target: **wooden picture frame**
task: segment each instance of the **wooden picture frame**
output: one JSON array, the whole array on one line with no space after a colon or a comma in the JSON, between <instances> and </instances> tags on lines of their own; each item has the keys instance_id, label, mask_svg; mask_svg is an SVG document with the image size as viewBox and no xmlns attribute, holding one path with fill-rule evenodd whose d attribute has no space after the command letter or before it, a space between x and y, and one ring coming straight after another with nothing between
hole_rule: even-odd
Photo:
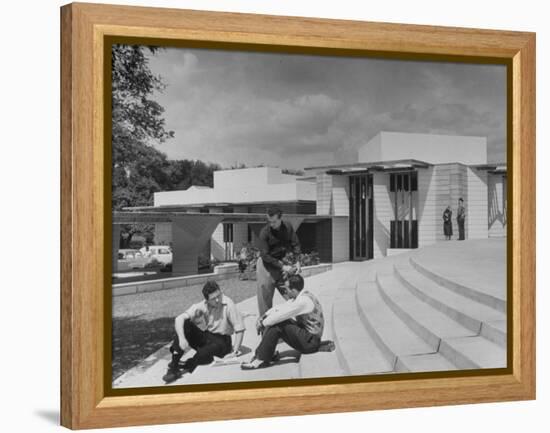
<instances>
[{"instance_id":1,"label":"wooden picture frame","mask_svg":"<svg viewBox=\"0 0 550 433\"><path fill-rule=\"evenodd\" d=\"M531 33L317 19L88 4L75 3L61 8L61 367L61 424L74 429L322 413L531 399L535 399L535 35ZM352 55L380 55L414 59L466 59L474 63L497 59L510 66L508 134L510 193L514 200L509 209L508 278L512 302L508 306L510 364L504 374L466 374L442 377L423 376L398 380L384 376L370 381L273 387L268 384L239 389L200 389L189 392L115 396L106 394L105 357L106 302L104 287L111 259L104 245L110 242L110 186L106 181L106 165L104 111L105 107L104 72L106 38L114 36L179 41L195 44L207 42L221 47L233 44L246 49L304 52L338 51Z\"/></svg>"}]
</instances>

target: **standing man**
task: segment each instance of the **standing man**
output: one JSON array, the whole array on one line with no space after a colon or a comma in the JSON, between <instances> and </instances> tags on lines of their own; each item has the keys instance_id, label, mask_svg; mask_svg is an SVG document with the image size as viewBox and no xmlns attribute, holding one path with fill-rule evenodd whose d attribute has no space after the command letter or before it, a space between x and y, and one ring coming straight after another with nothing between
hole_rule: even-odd
<instances>
[{"instance_id":1,"label":"standing man","mask_svg":"<svg viewBox=\"0 0 550 433\"><path fill-rule=\"evenodd\" d=\"M300 255L300 245L299 240L291 224L282 220L282 211L277 207L270 207L267 211L268 224L263 227L259 235L259 244L260 256L257 262L257 295L259 315L261 316L272 307L274 291L275 287L282 284L285 277L292 273L299 273L301 268L299 261L293 266L283 263L283 260L288 253L292 253L296 256Z\"/></svg>"},{"instance_id":2,"label":"standing man","mask_svg":"<svg viewBox=\"0 0 550 433\"><path fill-rule=\"evenodd\" d=\"M296 274L290 276L285 283L285 287L288 300L283 304L272 308L259 318L256 325L258 332L263 331L263 336L252 360L241 364L242 370L251 370L269 366L274 357L276 346L280 338L300 353L305 354L317 352L320 348L324 325L324 318L321 304L311 292L304 290L304 278L300 275Z\"/></svg>"},{"instance_id":3,"label":"standing man","mask_svg":"<svg viewBox=\"0 0 550 433\"><path fill-rule=\"evenodd\" d=\"M223 294L215 281L207 281L202 290L204 301L192 305L175 319L175 335L170 350L172 354L172 359L168 366L168 370L162 379L167 383L175 381L186 372L192 373L198 365L210 364L215 357L238 356L243 338L245 327L240 313L231 299ZM194 356L188 359L180 366L179 361L189 348L193 348L196 352ZM231 337L235 333L233 345Z\"/></svg>"},{"instance_id":4,"label":"standing man","mask_svg":"<svg viewBox=\"0 0 550 433\"><path fill-rule=\"evenodd\" d=\"M458 240L465 240L465 229L464 227L466 215L466 211L464 206L463 205L464 202L462 198L459 198L458 202L457 217L457 221L459 232L459 236Z\"/></svg>"}]
</instances>

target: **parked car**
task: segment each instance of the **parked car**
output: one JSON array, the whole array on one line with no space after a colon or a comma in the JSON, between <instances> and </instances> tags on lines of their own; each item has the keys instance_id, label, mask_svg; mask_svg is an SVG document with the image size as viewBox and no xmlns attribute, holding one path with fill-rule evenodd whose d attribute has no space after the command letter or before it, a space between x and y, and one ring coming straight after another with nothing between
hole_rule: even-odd
<instances>
[{"instance_id":1,"label":"parked car","mask_svg":"<svg viewBox=\"0 0 550 433\"><path fill-rule=\"evenodd\" d=\"M161 265L161 268L166 268L171 267L173 258L172 251L170 247L165 245L149 245L151 246L144 247L139 250L143 257L147 259L149 265L157 263Z\"/></svg>"},{"instance_id":2,"label":"parked car","mask_svg":"<svg viewBox=\"0 0 550 433\"><path fill-rule=\"evenodd\" d=\"M118 253L118 270L121 271L130 270L128 269L144 268L149 260L144 257L141 252L137 249L121 249Z\"/></svg>"},{"instance_id":3,"label":"parked car","mask_svg":"<svg viewBox=\"0 0 550 433\"><path fill-rule=\"evenodd\" d=\"M140 256L142 255L138 249L120 249L118 252L118 260L128 260L136 258L136 254Z\"/></svg>"}]
</instances>

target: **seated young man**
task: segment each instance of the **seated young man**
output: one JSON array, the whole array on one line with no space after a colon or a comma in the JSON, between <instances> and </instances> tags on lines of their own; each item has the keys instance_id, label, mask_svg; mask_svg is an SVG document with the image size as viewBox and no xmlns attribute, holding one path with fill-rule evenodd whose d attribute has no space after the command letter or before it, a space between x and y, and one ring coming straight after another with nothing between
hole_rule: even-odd
<instances>
[{"instance_id":1,"label":"seated young man","mask_svg":"<svg viewBox=\"0 0 550 433\"><path fill-rule=\"evenodd\" d=\"M213 357L237 356L242 343L245 328L241 315L232 300L223 294L215 281L207 281L202 290L204 300L191 306L190 308L175 319L175 335L170 350L172 354L172 359L168 366L168 370L162 379L167 383L175 381L186 372L193 372L197 366L209 364L213 361ZM193 348L197 353L180 365L180 359L189 348ZM231 337L235 333L235 339L233 343Z\"/></svg>"},{"instance_id":2,"label":"seated young man","mask_svg":"<svg viewBox=\"0 0 550 433\"><path fill-rule=\"evenodd\" d=\"M296 274L288 277L285 286L288 299L284 304L273 307L259 318L256 325L258 332L263 331L262 339L251 362L241 364L241 368L247 370L268 366L273 359L279 338L286 342L291 347L303 354L313 353L319 351L324 325L324 318L321 305L315 296L307 290L303 290L304 282L302 275Z\"/></svg>"}]
</instances>

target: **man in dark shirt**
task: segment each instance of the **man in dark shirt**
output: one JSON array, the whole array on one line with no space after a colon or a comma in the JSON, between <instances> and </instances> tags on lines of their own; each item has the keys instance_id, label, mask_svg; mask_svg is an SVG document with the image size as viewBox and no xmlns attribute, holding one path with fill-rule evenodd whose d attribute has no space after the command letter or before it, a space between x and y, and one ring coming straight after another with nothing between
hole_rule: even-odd
<instances>
[{"instance_id":1,"label":"man in dark shirt","mask_svg":"<svg viewBox=\"0 0 550 433\"><path fill-rule=\"evenodd\" d=\"M288 253L292 253L297 256L300 254L300 245L299 240L291 224L282 220L282 211L276 207L270 207L267 211L268 224L261 231L259 237L259 244L260 256L257 262L257 296L259 312L260 317L268 310L272 307L273 297L275 288L278 284L282 284L285 277L292 273L300 272L300 265L299 260L294 266L283 263L283 260Z\"/></svg>"},{"instance_id":2,"label":"man in dark shirt","mask_svg":"<svg viewBox=\"0 0 550 433\"><path fill-rule=\"evenodd\" d=\"M465 240L465 226L466 210L464 206L464 200L460 197L458 201L457 217L457 221L459 232L459 236L458 240Z\"/></svg>"}]
</instances>

